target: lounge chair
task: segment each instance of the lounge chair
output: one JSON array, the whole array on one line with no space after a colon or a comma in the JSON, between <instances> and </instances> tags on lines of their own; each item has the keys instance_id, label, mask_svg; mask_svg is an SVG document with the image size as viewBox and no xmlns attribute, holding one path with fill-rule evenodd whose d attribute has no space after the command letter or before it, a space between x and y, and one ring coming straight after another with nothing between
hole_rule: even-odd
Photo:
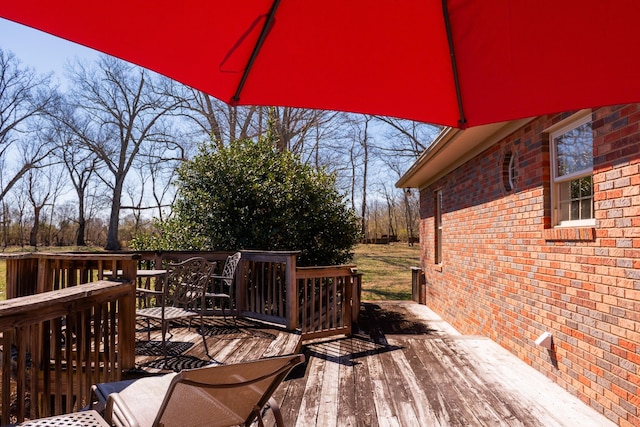
<instances>
[{"instance_id":1,"label":"lounge chair","mask_svg":"<svg viewBox=\"0 0 640 427\"><path fill-rule=\"evenodd\" d=\"M283 421L279 408L272 395L294 366L304 362L304 355L291 355L234 364L210 366L142 379L93 385L92 389L96 402L105 403L105 418L110 425L118 427L195 427L200 426L217 427L243 425L247 426L256 420L263 426L263 413L268 405L273 412L277 425L283 427Z\"/></svg>"}]
</instances>

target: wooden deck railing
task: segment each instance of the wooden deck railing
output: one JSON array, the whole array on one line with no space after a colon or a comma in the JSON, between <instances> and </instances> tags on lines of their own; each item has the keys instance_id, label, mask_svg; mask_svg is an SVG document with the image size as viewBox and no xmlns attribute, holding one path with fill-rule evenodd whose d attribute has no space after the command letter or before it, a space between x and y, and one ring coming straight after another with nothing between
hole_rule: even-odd
<instances>
[{"instance_id":1,"label":"wooden deck railing","mask_svg":"<svg viewBox=\"0 0 640 427\"><path fill-rule=\"evenodd\" d=\"M7 299L61 289L108 278L119 278L133 281L136 277L138 255L131 253L126 254L114 253L46 253L29 253L1 254L0 258L6 259L7 279L7 286L6 291Z\"/></svg>"},{"instance_id":2,"label":"wooden deck railing","mask_svg":"<svg viewBox=\"0 0 640 427\"><path fill-rule=\"evenodd\" d=\"M133 283L129 281L100 281L16 298L0 302L1 364L1 423L20 422L27 418L35 418L70 412L80 409L89 402L90 385L99 382L119 380L124 369L133 367L135 354L135 292Z\"/></svg>"},{"instance_id":3,"label":"wooden deck railing","mask_svg":"<svg viewBox=\"0 0 640 427\"><path fill-rule=\"evenodd\" d=\"M291 314L297 312L298 302L295 291L291 286L295 286L296 258L299 252L280 252L242 251L242 257L236 280L237 287L235 291L236 306L241 316L263 320L285 325L288 329L293 330L298 327L297 318Z\"/></svg>"},{"instance_id":4,"label":"wooden deck railing","mask_svg":"<svg viewBox=\"0 0 640 427\"><path fill-rule=\"evenodd\" d=\"M38 415L43 416L70 411L86 400L91 382L118 379L122 371L134 367L135 327L135 282L138 268L164 268L168 261L179 261L196 255L217 261L220 270L230 252L143 252L136 253L38 253L1 255L7 266L7 301L0 303L0 330L2 334L2 408L7 408L11 401L7 390L15 390L18 417ZM297 252L242 251L242 259L236 274L235 289L231 289L233 309L241 316L279 323L291 330L299 329L304 339L351 333L352 322L359 317L361 277L353 266L296 268ZM116 274L123 283L100 282ZM27 396L35 396L29 412L25 403ZM3 425L8 412L2 410Z\"/></svg>"},{"instance_id":5,"label":"wooden deck railing","mask_svg":"<svg viewBox=\"0 0 640 427\"><path fill-rule=\"evenodd\" d=\"M235 289L231 289L232 300L231 304L238 315L281 324L292 330L301 329L304 339L337 334L351 333L351 323L358 319L360 307L361 277L354 265L321 267L296 267L297 251L242 251L242 258L236 276ZM217 261L220 270L230 252L149 251L138 252L139 262L143 268L163 268L168 261L180 261L193 256L202 256L211 261Z\"/></svg>"},{"instance_id":6,"label":"wooden deck railing","mask_svg":"<svg viewBox=\"0 0 640 427\"><path fill-rule=\"evenodd\" d=\"M354 312L353 306L359 307L359 292L361 276L355 270L355 266L344 266L316 267L297 268L296 272L297 292L299 296L299 309L298 314L300 328L303 336L303 340L312 339L341 334L351 334L352 328L353 316L358 314L358 308ZM356 300L352 300L355 294Z\"/></svg>"}]
</instances>

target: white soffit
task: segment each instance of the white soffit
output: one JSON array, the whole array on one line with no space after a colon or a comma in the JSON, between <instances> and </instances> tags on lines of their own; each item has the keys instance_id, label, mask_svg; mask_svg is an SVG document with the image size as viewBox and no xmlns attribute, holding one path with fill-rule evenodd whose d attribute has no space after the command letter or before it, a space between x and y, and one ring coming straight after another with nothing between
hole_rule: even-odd
<instances>
[{"instance_id":1,"label":"white soffit","mask_svg":"<svg viewBox=\"0 0 640 427\"><path fill-rule=\"evenodd\" d=\"M429 147L423 152L417 160L397 182L395 187L402 188L423 188L455 169L502 139L506 137L533 119L531 118L519 120L478 126L463 130L452 128L444 128Z\"/></svg>"}]
</instances>

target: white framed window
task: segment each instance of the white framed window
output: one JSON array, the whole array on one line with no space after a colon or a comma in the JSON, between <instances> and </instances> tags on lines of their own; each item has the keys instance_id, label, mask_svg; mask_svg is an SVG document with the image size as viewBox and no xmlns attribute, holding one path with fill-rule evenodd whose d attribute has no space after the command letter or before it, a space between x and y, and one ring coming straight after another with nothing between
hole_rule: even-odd
<instances>
[{"instance_id":1,"label":"white framed window","mask_svg":"<svg viewBox=\"0 0 640 427\"><path fill-rule=\"evenodd\" d=\"M553 220L554 226L595 226L593 191L593 139L592 120L590 110L583 110L554 127L550 133L552 189L551 187Z\"/></svg>"}]
</instances>

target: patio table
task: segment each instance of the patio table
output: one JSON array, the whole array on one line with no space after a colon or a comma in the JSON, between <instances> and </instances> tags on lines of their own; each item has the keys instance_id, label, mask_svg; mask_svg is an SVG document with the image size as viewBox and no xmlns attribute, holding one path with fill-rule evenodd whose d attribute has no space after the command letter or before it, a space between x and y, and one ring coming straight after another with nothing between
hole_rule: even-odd
<instances>
[{"instance_id":1,"label":"patio table","mask_svg":"<svg viewBox=\"0 0 640 427\"><path fill-rule=\"evenodd\" d=\"M13 426L26 427L91 427L109 427L109 425L101 416L97 411L93 410L84 411L60 415L27 421L15 425Z\"/></svg>"}]
</instances>

